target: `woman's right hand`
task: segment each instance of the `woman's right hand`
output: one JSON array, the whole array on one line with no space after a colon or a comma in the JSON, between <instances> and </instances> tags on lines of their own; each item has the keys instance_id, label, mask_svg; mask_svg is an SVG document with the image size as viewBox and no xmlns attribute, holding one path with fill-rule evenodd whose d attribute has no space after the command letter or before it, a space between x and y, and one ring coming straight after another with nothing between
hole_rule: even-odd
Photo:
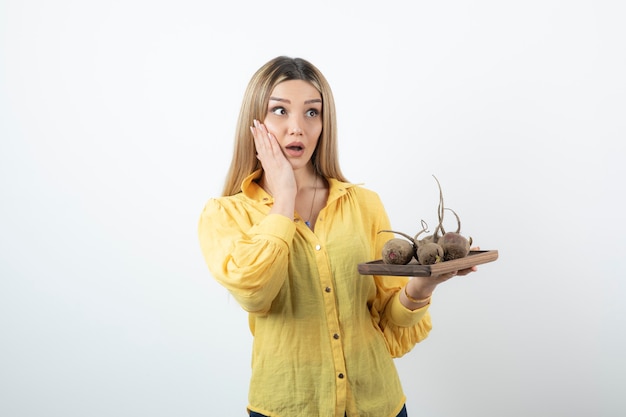
<instances>
[{"instance_id":1,"label":"woman's right hand","mask_svg":"<svg viewBox=\"0 0 626 417\"><path fill-rule=\"evenodd\" d=\"M263 181L267 191L274 197L274 206L271 212L276 212L292 218L295 210L295 199L297 192L297 186L292 166L284 154L277 139L272 133L267 130L266 126L257 120L254 120L254 126L250 127L254 140L257 153L257 157L263 167L264 175Z\"/></svg>"}]
</instances>

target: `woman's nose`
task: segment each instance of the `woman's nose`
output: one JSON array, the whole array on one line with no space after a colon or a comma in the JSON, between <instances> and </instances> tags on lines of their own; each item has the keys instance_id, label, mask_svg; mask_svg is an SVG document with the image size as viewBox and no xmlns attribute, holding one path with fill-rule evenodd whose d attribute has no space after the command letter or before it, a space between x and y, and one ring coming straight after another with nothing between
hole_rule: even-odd
<instances>
[{"instance_id":1,"label":"woman's nose","mask_svg":"<svg viewBox=\"0 0 626 417\"><path fill-rule=\"evenodd\" d=\"M296 117L295 117L291 120L289 132L292 135L301 135L303 132L301 128L301 121Z\"/></svg>"}]
</instances>

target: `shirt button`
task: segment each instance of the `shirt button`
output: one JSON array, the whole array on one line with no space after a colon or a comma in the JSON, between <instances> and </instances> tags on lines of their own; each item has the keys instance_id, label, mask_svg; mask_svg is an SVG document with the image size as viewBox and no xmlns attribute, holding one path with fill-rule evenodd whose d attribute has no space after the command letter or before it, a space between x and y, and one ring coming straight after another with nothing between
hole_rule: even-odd
<instances>
[{"instance_id":1,"label":"shirt button","mask_svg":"<svg viewBox=\"0 0 626 417\"><path fill-rule=\"evenodd\" d=\"M321 247L318 243L318 246L317 244L315 248L318 252L321 248Z\"/></svg>"},{"instance_id":2,"label":"shirt button","mask_svg":"<svg viewBox=\"0 0 626 417\"><path fill-rule=\"evenodd\" d=\"M331 292L331 288L330 287L326 287L325 290L328 294L329 293Z\"/></svg>"},{"instance_id":3,"label":"shirt button","mask_svg":"<svg viewBox=\"0 0 626 417\"><path fill-rule=\"evenodd\" d=\"M338 336L340 335L335 333L333 336L334 339L339 339L340 336Z\"/></svg>"},{"instance_id":4,"label":"shirt button","mask_svg":"<svg viewBox=\"0 0 626 417\"><path fill-rule=\"evenodd\" d=\"M339 373L338 376L339 379L343 379L344 378L344 374L343 373Z\"/></svg>"}]
</instances>

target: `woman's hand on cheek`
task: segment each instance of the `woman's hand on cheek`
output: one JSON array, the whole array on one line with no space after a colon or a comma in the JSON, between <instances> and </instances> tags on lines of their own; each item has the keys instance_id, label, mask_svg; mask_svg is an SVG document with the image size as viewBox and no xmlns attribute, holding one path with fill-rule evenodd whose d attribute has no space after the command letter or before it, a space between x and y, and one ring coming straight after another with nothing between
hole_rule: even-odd
<instances>
[{"instance_id":1,"label":"woman's hand on cheek","mask_svg":"<svg viewBox=\"0 0 626 417\"><path fill-rule=\"evenodd\" d=\"M297 190L293 169L283 152L275 136L267 130L266 126L257 120L254 120L254 126L250 127L254 140L257 153L257 157L261 163L265 174L265 180L270 191L275 198L284 193L291 195L294 200Z\"/></svg>"}]
</instances>

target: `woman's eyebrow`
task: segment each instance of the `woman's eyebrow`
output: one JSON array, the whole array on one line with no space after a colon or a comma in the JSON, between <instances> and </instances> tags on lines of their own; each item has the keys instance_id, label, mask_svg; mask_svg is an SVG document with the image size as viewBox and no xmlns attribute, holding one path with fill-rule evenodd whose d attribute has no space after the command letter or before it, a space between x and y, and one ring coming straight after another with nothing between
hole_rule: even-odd
<instances>
[{"instance_id":1,"label":"woman's eyebrow","mask_svg":"<svg viewBox=\"0 0 626 417\"><path fill-rule=\"evenodd\" d=\"M291 101L290 100L277 97L271 97L268 99L272 101L285 102L291 105ZM305 104L320 103L323 101L320 99L312 99L311 100L307 100L303 103Z\"/></svg>"}]
</instances>

